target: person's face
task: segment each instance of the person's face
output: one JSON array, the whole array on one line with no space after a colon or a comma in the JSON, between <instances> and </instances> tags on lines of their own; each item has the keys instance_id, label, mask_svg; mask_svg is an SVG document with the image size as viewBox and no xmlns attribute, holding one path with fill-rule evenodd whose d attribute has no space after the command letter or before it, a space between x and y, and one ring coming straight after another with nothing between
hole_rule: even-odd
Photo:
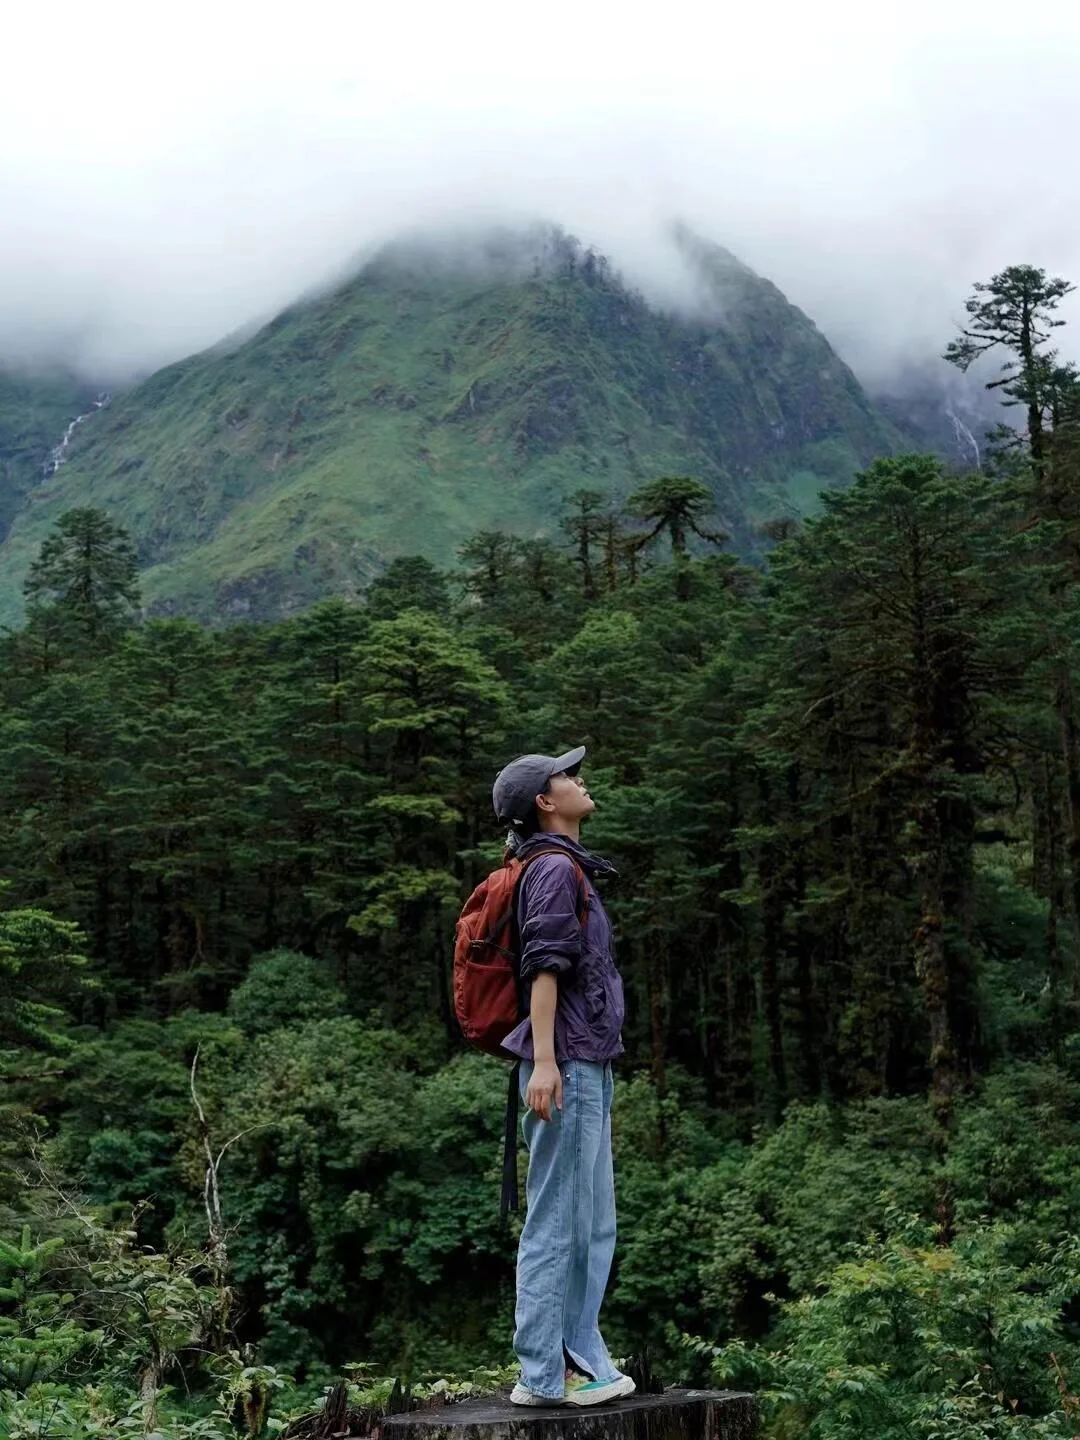
<instances>
[{"instance_id":1,"label":"person's face","mask_svg":"<svg viewBox=\"0 0 1080 1440\"><path fill-rule=\"evenodd\" d=\"M587 789L581 773L571 776L565 772L559 772L551 777L546 793L538 796L536 802L541 819L546 816L568 822L579 822L594 811L595 804Z\"/></svg>"}]
</instances>

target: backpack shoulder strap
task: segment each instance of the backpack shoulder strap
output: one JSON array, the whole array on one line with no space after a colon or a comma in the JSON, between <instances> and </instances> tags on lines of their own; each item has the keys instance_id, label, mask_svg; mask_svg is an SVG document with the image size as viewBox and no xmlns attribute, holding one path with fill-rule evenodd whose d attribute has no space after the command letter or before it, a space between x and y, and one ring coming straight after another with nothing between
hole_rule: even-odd
<instances>
[{"instance_id":1,"label":"backpack shoulder strap","mask_svg":"<svg viewBox=\"0 0 1080 1440\"><path fill-rule=\"evenodd\" d=\"M589 908L588 893L585 872L579 863L561 847L550 846L536 849L521 862L521 870L516 881L513 899L515 922L516 923L519 893L528 867L536 860L549 855L562 856L570 862L577 876L579 895L578 917L580 923L584 923Z\"/></svg>"}]
</instances>

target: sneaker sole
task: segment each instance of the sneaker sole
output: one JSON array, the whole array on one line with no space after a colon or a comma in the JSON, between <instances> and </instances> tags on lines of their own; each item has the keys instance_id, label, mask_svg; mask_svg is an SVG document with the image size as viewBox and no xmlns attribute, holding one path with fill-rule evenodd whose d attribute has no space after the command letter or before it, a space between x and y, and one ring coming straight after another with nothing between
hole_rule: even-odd
<instances>
[{"instance_id":1,"label":"sneaker sole","mask_svg":"<svg viewBox=\"0 0 1080 1440\"><path fill-rule=\"evenodd\" d=\"M566 1403L563 1398L554 1399L536 1395L522 1387L515 1387L509 1398L512 1404L522 1407L537 1407L560 1406Z\"/></svg>"}]
</instances>

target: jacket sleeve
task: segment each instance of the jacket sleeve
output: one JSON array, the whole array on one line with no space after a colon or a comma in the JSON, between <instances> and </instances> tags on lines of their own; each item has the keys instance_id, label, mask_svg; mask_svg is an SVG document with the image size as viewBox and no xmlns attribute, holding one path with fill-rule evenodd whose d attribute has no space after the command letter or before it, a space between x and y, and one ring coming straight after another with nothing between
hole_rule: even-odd
<instances>
[{"instance_id":1,"label":"jacket sleeve","mask_svg":"<svg viewBox=\"0 0 1080 1440\"><path fill-rule=\"evenodd\" d=\"M580 905L580 881L574 863L566 856L543 856L528 867L522 880L519 895L519 914L521 941L521 978L527 981L540 971L551 971L562 974L577 966L581 948L581 928L578 916Z\"/></svg>"}]
</instances>

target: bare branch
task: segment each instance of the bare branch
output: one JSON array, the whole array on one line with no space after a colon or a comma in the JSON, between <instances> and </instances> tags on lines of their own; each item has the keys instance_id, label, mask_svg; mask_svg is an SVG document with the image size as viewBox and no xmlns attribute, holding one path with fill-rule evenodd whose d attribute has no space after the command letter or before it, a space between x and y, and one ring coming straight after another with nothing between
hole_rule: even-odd
<instances>
[{"instance_id":1,"label":"bare branch","mask_svg":"<svg viewBox=\"0 0 1080 1440\"><path fill-rule=\"evenodd\" d=\"M198 1118L198 1132L206 1164L204 1187L204 1202L208 1224L208 1254L214 1267L219 1285L223 1283L227 1262L227 1254L218 1183L218 1167L221 1156L215 1161L212 1149L208 1122L196 1088L196 1079L200 1050L198 1045L193 1058L190 1075L190 1090Z\"/></svg>"},{"instance_id":2,"label":"bare branch","mask_svg":"<svg viewBox=\"0 0 1080 1440\"><path fill-rule=\"evenodd\" d=\"M228 1149L234 1144L245 1136L261 1128L265 1128L265 1122L247 1127L230 1138L221 1148L215 1161L215 1168L220 1165L222 1159Z\"/></svg>"}]
</instances>

